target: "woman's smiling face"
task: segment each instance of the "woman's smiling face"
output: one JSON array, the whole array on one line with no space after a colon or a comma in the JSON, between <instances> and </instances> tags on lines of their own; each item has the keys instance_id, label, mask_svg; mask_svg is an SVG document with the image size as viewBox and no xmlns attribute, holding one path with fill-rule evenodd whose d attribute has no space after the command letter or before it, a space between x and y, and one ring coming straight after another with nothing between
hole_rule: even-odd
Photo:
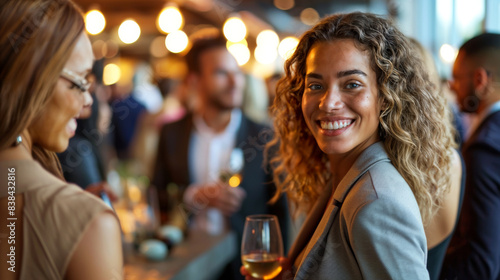
<instances>
[{"instance_id":1,"label":"woman's smiling face","mask_svg":"<svg viewBox=\"0 0 500 280\"><path fill-rule=\"evenodd\" d=\"M369 52L358 49L353 39L339 39L334 41L317 43L311 48L306 61L306 73L304 93L302 99L302 111L305 120L320 149L330 157L345 156L353 153L358 154L366 148L379 140L379 117L381 109L381 104L377 82L376 74L371 66Z\"/></svg>"},{"instance_id":2,"label":"woman's smiling face","mask_svg":"<svg viewBox=\"0 0 500 280\"><path fill-rule=\"evenodd\" d=\"M93 103L89 92L80 90L74 83L62 77L57 80L54 93L41 113L33 122L28 129L34 144L37 144L48 150L56 152L62 152L67 148L70 138L74 135L76 128L76 120L84 106L89 106ZM78 39L74 49L64 68L74 74L75 78L79 80L85 80L85 78L92 68L93 58L93 54L89 39L83 32Z\"/></svg>"}]
</instances>

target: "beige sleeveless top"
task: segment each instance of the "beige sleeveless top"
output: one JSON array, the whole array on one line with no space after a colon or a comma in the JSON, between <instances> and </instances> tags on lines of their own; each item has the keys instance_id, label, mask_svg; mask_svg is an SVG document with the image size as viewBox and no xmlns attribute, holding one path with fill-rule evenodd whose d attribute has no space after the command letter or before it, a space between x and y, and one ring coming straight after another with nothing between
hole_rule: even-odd
<instances>
[{"instance_id":1,"label":"beige sleeveless top","mask_svg":"<svg viewBox=\"0 0 500 280\"><path fill-rule=\"evenodd\" d=\"M37 162L33 160L18 160L16 161L0 161L0 200L5 201L8 195L7 188L8 177L10 168L15 168L15 192L18 197L22 194L24 202L22 217L22 233L15 231L17 242L22 248L22 263L16 260L16 268L20 274L20 279L30 279L49 280L63 279L72 254L87 228L93 219L104 211L113 211L94 195L84 191L75 185L64 182L49 173ZM0 235L11 234L5 230L9 215L0 215L0 231ZM5 269L9 267L7 256L3 251L0 255L0 269ZM8 214L8 209L3 206L0 213ZM0 242L7 240L0 237ZM9 179L13 179L11 175Z\"/></svg>"}]
</instances>

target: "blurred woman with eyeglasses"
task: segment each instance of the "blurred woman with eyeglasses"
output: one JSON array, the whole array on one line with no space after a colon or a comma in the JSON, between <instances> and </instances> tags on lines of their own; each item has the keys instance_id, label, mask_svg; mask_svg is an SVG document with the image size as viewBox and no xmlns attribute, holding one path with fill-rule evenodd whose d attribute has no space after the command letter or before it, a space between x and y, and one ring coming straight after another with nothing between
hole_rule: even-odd
<instances>
[{"instance_id":1,"label":"blurred woman with eyeglasses","mask_svg":"<svg viewBox=\"0 0 500 280\"><path fill-rule=\"evenodd\" d=\"M83 108L91 105L92 101L86 76L92 68L93 57L91 45L84 31L84 21L80 10L70 0L3 0L0 11L0 218L0 229L0 235L9 237L0 241L0 279L122 279L122 255L119 224L111 209L98 199L74 185L68 184L62 179L61 169L55 153L64 151L76 128L76 120Z\"/></svg>"}]
</instances>

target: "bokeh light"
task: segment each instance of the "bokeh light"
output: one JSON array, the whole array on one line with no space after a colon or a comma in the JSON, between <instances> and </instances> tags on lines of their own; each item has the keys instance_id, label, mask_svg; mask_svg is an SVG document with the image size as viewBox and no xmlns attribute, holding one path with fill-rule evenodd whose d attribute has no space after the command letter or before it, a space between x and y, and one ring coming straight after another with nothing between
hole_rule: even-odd
<instances>
[{"instance_id":1,"label":"bokeh light","mask_svg":"<svg viewBox=\"0 0 500 280\"><path fill-rule=\"evenodd\" d=\"M275 31L271 30L262 30L258 35L256 41L258 46L268 46L270 47L277 48L279 44L279 37Z\"/></svg>"},{"instance_id":2,"label":"bokeh light","mask_svg":"<svg viewBox=\"0 0 500 280\"><path fill-rule=\"evenodd\" d=\"M281 57L286 60L287 59L292 55L296 48L298 44L299 40L295 37L285 37L280 43L278 47L278 52Z\"/></svg>"},{"instance_id":3,"label":"bokeh light","mask_svg":"<svg viewBox=\"0 0 500 280\"><path fill-rule=\"evenodd\" d=\"M269 64L273 63L276 59L278 54L276 48L272 48L272 47L264 45L265 46L259 45L258 45L255 50L254 52L254 56L257 61L262 64Z\"/></svg>"},{"instance_id":4,"label":"bokeh light","mask_svg":"<svg viewBox=\"0 0 500 280\"><path fill-rule=\"evenodd\" d=\"M315 9L311 8L306 8L301 12L300 17L301 22L307 25L311 26L315 24L319 21L320 17L318 13Z\"/></svg>"},{"instance_id":5,"label":"bokeh light","mask_svg":"<svg viewBox=\"0 0 500 280\"><path fill-rule=\"evenodd\" d=\"M242 40L246 37L247 31L247 30L246 26L242 20L236 17L232 17L225 21L223 28L223 32L225 36L229 41L234 42L238 42Z\"/></svg>"},{"instance_id":6,"label":"bokeh light","mask_svg":"<svg viewBox=\"0 0 500 280\"><path fill-rule=\"evenodd\" d=\"M237 62L240 66L244 65L249 61L250 57L250 51L246 45L242 43L234 43L227 47L229 52L234 56Z\"/></svg>"},{"instance_id":7,"label":"bokeh light","mask_svg":"<svg viewBox=\"0 0 500 280\"><path fill-rule=\"evenodd\" d=\"M103 81L104 85L111 85L115 84L120 80L121 76L121 71L119 67L115 64L111 63L111 64L106 65L103 70Z\"/></svg>"},{"instance_id":8,"label":"bokeh light","mask_svg":"<svg viewBox=\"0 0 500 280\"><path fill-rule=\"evenodd\" d=\"M183 31L179 30L177 30L167 35L165 42L166 47L170 52L175 53L179 53L185 50L188 45L189 41L187 36Z\"/></svg>"},{"instance_id":9,"label":"bokeh light","mask_svg":"<svg viewBox=\"0 0 500 280\"><path fill-rule=\"evenodd\" d=\"M183 23L183 17L181 13L177 7L170 6L163 9L160 13L157 20L157 25L160 31L164 32L165 33L170 33L180 29L182 27Z\"/></svg>"},{"instance_id":10,"label":"bokeh light","mask_svg":"<svg viewBox=\"0 0 500 280\"><path fill-rule=\"evenodd\" d=\"M244 39L238 42L234 42L228 41L226 43L227 50L228 49L233 45L237 44L241 44L247 46L248 48L248 41L247 43L246 39Z\"/></svg>"},{"instance_id":11,"label":"bokeh light","mask_svg":"<svg viewBox=\"0 0 500 280\"><path fill-rule=\"evenodd\" d=\"M104 30L106 23L105 17L104 16L100 11L96 10L91 10L86 13L85 18L85 26L88 33L92 35L96 35L100 33Z\"/></svg>"},{"instance_id":12,"label":"bokeh light","mask_svg":"<svg viewBox=\"0 0 500 280\"><path fill-rule=\"evenodd\" d=\"M166 48L165 40L166 40L165 36L157 36L152 42L150 45L150 52L152 56L157 57L162 57L168 54L168 50Z\"/></svg>"},{"instance_id":13,"label":"bokeh light","mask_svg":"<svg viewBox=\"0 0 500 280\"><path fill-rule=\"evenodd\" d=\"M440 54L441 59L446 63L448 63L450 64L454 62L457 55L457 50L452 46L448 44L443 44L440 48L439 52Z\"/></svg>"},{"instance_id":14,"label":"bokeh light","mask_svg":"<svg viewBox=\"0 0 500 280\"><path fill-rule=\"evenodd\" d=\"M234 175L229 179L228 184L232 187L237 187L239 186L241 182L241 178L237 175Z\"/></svg>"},{"instance_id":15,"label":"bokeh light","mask_svg":"<svg viewBox=\"0 0 500 280\"><path fill-rule=\"evenodd\" d=\"M284 10L288 10L294 7L295 5L295 1L293 0L274 0L274 5L279 9Z\"/></svg>"},{"instance_id":16,"label":"bokeh light","mask_svg":"<svg viewBox=\"0 0 500 280\"><path fill-rule=\"evenodd\" d=\"M132 19L128 19L123 22L120 26L118 30L118 34L121 41L126 44L131 44L135 42L139 39L141 32L140 26L133 20Z\"/></svg>"}]
</instances>

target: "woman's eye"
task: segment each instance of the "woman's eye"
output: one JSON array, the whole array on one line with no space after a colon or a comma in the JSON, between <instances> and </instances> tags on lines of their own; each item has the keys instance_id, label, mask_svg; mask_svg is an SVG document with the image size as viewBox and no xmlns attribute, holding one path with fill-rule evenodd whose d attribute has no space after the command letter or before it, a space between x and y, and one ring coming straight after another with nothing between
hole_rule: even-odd
<instances>
[{"instance_id":1,"label":"woman's eye","mask_svg":"<svg viewBox=\"0 0 500 280\"><path fill-rule=\"evenodd\" d=\"M71 85L69 89L77 89L78 88L76 84L72 83L71 84Z\"/></svg>"},{"instance_id":2,"label":"woman's eye","mask_svg":"<svg viewBox=\"0 0 500 280\"><path fill-rule=\"evenodd\" d=\"M348 89L354 89L360 87L361 85L357 83L348 83L346 87Z\"/></svg>"},{"instance_id":3,"label":"woman's eye","mask_svg":"<svg viewBox=\"0 0 500 280\"><path fill-rule=\"evenodd\" d=\"M318 90L322 89L322 86L318 84L312 84L308 86L309 89L314 90Z\"/></svg>"}]
</instances>

